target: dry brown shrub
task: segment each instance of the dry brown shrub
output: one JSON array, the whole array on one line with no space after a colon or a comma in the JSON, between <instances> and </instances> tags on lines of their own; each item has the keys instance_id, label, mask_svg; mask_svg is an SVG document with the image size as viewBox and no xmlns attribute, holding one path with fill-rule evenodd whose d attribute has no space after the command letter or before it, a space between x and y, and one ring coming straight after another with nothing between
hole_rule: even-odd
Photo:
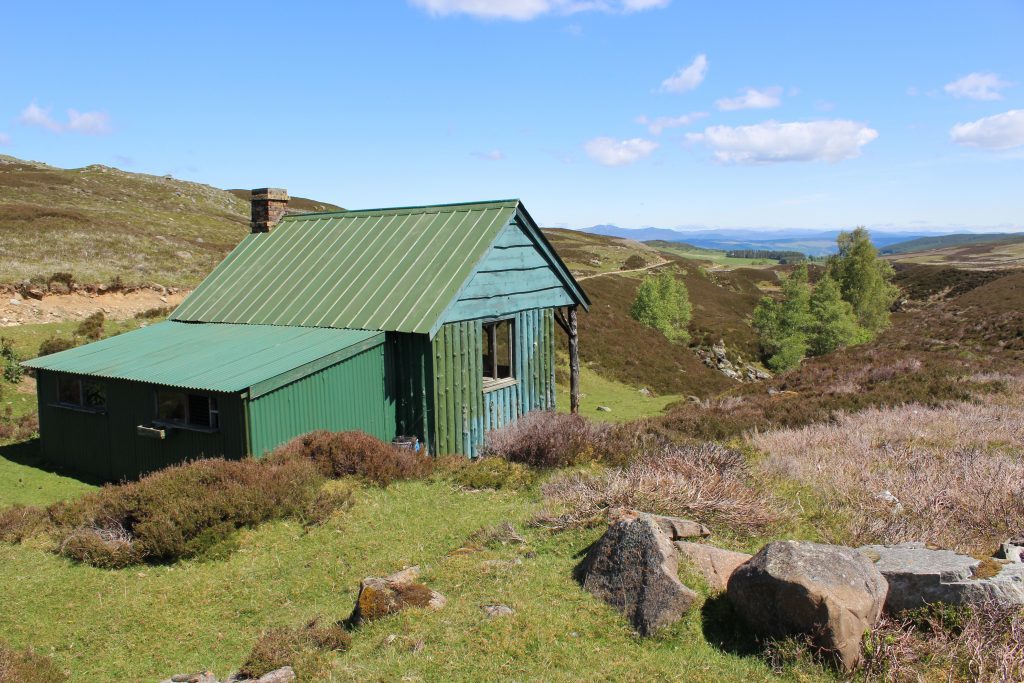
<instances>
[{"instance_id":1,"label":"dry brown shrub","mask_svg":"<svg viewBox=\"0 0 1024 683\"><path fill-rule=\"evenodd\" d=\"M537 411L525 415L506 427L489 433L483 449L483 455L500 457L510 461L540 468L564 467L585 462L596 461L611 464L623 464L637 455L651 437L639 423L615 424L594 422L580 416L549 411Z\"/></svg>"},{"instance_id":2,"label":"dry brown shrub","mask_svg":"<svg viewBox=\"0 0 1024 683\"><path fill-rule=\"evenodd\" d=\"M660 514L689 517L706 524L719 524L741 532L763 532L783 515L781 508L767 493L754 487L743 454L710 442L700 445L673 447L641 457L625 467L615 468L599 473L570 473L557 478L542 487L543 499L556 509L539 517L536 523L556 530L598 524L604 521L607 509L622 507Z\"/></svg>"},{"instance_id":3,"label":"dry brown shrub","mask_svg":"<svg viewBox=\"0 0 1024 683\"><path fill-rule=\"evenodd\" d=\"M31 648L21 651L15 651L0 642L0 683L61 683L66 680L66 676L50 658L36 653Z\"/></svg>"},{"instance_id":4,"label":"dry brown shrub","mask_svg":"<svg viewBox=\"0 0 1024 683\"><path fill-rule=\"evenodd\" d=\"M325 673L325 657L327 653L347 650L351 643L351 637L340 622L325 624L316 619L301 627L281 627L269 629L259 636L238 675L250 678L258 678L274 670L287 666L293 666L299 680L320 680L317 676Z\"/></svg>"},{"instance_id":5,"label":"dry brown shrub","mask_svg":"<svg viewBox=\"0 0 1024 683\"><path fill-rule=\"evenodd\" d=\"M992 396L983 404L962 403L942 408L915 406L872 410L837 417L832 423L756 434L750 438L752 445L769 455L759 465L769 476L796 481L812 489L834 519L841 520L838 528L824 531L834 543L893 543L918 539L961 551L990 553L999 542L1024 530L1024 408L1011 398L1020 392L1017 384L1008 396Z\"/></svg>"},{"instance_id":6,"label":"dry brown shrub","mask_svg":"<svg viewBox=\"0 0 1024 683\"><path fill-rule=\"evenodd\" d=\"M276 462L298 458L313 462L325 477L357 476L381 486L386 486L397 480L422 478L430 473L433 465L432 459L424 453L398 448L360 431L332 432L321 430L300 436L280 447L267 456L269 461Z\"/></svg>"},{"instance_id":7,"label":"dry brown shrub","mask_svg":"<svg viewBox=\"0 0 1024 683\"><path fill-rule=\"evenodd\" d=\"M14 505L0 511L0 541L8 543L19 543L47 526L47 513L45 508L34 506Z\"/></svg>"},{"instance_id":8,"label":"dry brown shrub","mask_svg":"<svg viewBox=\"0 0 1024 683\"><path fill-rule=\"evenodd\" d=\"M894 617L885 617L866 640L863 679L870 681L884 681L896 683L913 683L924 680L939 680L961 682L1005 683L1024 680L1024 612L1021 608L990 603L972 608L932 608Z\"/></svg>"}]
</instances>

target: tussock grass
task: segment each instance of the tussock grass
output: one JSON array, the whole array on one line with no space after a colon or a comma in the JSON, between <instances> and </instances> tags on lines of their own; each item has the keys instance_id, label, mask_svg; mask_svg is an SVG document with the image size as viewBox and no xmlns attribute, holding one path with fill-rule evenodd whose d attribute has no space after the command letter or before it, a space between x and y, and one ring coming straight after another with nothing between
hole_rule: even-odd
<instances>
[{"instance_id":1,"label":"tussock grass","mask_svg":"<svg viewBox=\"0 0 1024 683\"><path fill-rule=\"evenodd\" d=\"M851 544L884 543L921 540L966 552L991 553L999 542L1024 531L1024 407L1019 398L1023 383L1014 380L1009 394L991 395L981 404L959 403L945 407L907 406L863 411L799 429L770 431L751 436L750 444L767 455L757 466L771 478L795 481L812 490L832 519L843 521L825 532L828 541Z\"/></svg>"},{"instance_id":2,"label":"tussock grass","mask_svg":"<svg viewBox=\"0 0 1024 683\"><path fill-rule=\"evenodd\" d=\"M50 658L37 653L32 648L21 651L15 651L0 642L0 683L61 683L66 680L66 676Z\"/></svg>"}]
</instances>

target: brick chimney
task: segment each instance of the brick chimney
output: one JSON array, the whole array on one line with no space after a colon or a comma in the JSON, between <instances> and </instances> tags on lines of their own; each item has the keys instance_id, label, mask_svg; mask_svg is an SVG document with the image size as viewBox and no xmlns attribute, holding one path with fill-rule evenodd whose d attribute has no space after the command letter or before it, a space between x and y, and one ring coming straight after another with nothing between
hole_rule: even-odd
<instances>
[{"instance_id":1,"label":"brick chimney","mask_svg":"<svg viewBox=\"0 0 1024 683\"><path fill-rule=\"evenodd\" d=\"M278 188L260 188L251 190L251 220L250 225L252 233L269 233L278 224L285 213L289 199L287 190Z\"/></svg>"}]
</instances>

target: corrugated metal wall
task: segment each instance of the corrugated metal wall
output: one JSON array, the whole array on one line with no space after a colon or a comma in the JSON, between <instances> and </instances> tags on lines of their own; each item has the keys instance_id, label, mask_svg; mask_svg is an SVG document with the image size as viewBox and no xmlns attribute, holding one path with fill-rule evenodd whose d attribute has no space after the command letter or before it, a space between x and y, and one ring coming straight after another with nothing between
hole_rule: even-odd
<instances>
[{"instance_id":1,"label":"corrugated metal wall","mask_svg":"<svg viewBox=\"0 0 1024 683\"><path fill-rule=\"evenodd\" d=\"M136 427L157 419L153 385L117 380L97 380L106 387L107 407L104 413L85 412L57 405L57 373L40 369L37 375L40 416L41 445L44 458L55 464L94 479L109 481L132 478L187 459L220 456L238 458L246 453L243 406L239 395L210 393L218 398L221 428L215 432L202 432L183 429L170 430L165 441L136 435Z\"/></svg>"},{"instance_id":2,"label":"corrugated metal wall","mask_svg":"<svg viewBox=\"0 0 1024 683\"><path fill-rule=\"evenodd\" d=\"M385 344L371 349L249 401L250 453L259 456L296 436L318 429L337 431L357 429L387 441L394 439L396 422L395 403L385 388Z\"/></svg>"},{"instance_id":3,"label":"corrugated metal wall","mask_svg":"<svg viewBox=\"0 0 1024 683\"><path fill-rule=\"evenodd\" d=\"M459 453L475 457L487 431L502 427L528 411L555 408L554 363L554 322L552 309L533 309L515 314L515 371L517 382L512 385L484 392L482 378L482 325L480 320L445 324L433 341L435 453Z\"/></svg>"}]
</instances>

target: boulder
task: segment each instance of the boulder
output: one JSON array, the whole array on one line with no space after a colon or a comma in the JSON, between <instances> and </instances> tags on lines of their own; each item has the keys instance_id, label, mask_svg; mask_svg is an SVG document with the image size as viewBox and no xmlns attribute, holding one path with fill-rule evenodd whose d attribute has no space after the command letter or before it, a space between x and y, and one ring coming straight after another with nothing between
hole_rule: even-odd
<instances>
[{"instance_id":1,"label":"boulder","mask_svg":"<svg viewBox=\"0 0 1024 683\"><path fill-rule=\"evenodd\" d=\"M985 578L975 578L975 573L982 563L977 559L948 550L929 548L922 542L909 542L900 544L863 546L859 550L874 562L876 567L886 578L890 586L885 605L887 611L894 613L908 609L916 609L931 603L943 603L952 605L981 604L992 600L1005 604L1024 605L1024 563L994 560L999 566L995 575Z\"/></svg>"},{"instance_id":2,"label":"boulder","mask_svg":"<svg viewBox=\"0 0 1024 683\"><path fill-rule=\"evenodd\" d=\"M756 632L772 637L807 636L818 647L831 654L842 669L851 670L860 662L863 634L874 626L880 616L888 588L886 580L866 556L851 548L807 542L781 541L768 544L750 560L736 569L728 581L728 597L735 609Z\"/></svg>"},{"instance_id":3,"label":"boulder","mask_svg":"<svg viewBox=\"0 0 1024 683\"><path fill-rule=\"evenodd\" d=\"M735 569L749 560L753 557L748 554L721 549L707 544L684 541L676 541L675 545L683 557L687 559L703 576L711 589L720 592L726 590L728 581Z\"/></svg>"},{"instance_id":4,"label":"boulder","mask_svg":"<svg viewBox=\"0 0 1024 683\"><path fill-rule=\"evenodd\" d=\"M609 521L613 523L620 520L635 520L641 513L650 518L668 537L669 541L677 541L690 538L706 538L711 536L710 530L704 525L694 521L677 517L644 513L626 508L613 508L609 513Z\"/></svg>"},{"instance_id":5,"label":"boulder","mask_svg":"<svg viewBox=\"0 0 1024 683\"><path fill-rule=\"evenodd\" d=\"M416 607L439 610L448 602L442 594L417 581L420 571L418 566L413 566L385 577L369 577L362 580L354 609L347 621L349 625L356 626L364 622L399 612L409 607Z\"/></svg>"},{"instance_id":6,"label":"boulder","mask_svg":"<svg viewBox=\"0 0 1024 683\"><path fill-rule=\"evenodd\" d=\"M675 622L690 609L697 595L678 580L678 558L672 542L671 530L677 525L672 518L660 518L650 514L634 512L620 513L602 537L590 549L578 570L583 587L624 614L640 635L649 635L662 626Z\"/></svg>"},{"instance_id":7,"label":"boulder","mask_svg":"<svg viewBox=\"0 0 1024 683\"><path fill-rule=\"evenodd\" d=\"M487 604L481 605L481 609L489 619L511 616L515 614L515 610L508 606L503 604Z\"/></svg>"},{"instance_id":8,"label":"boulder","mask_svg":"<svg viewBox=\"0 0 1024 683\"><path fill-rule=\"evenodd\" d=\"M255 683L291 683L297 680L294 670L290 666L286 666L268 673L255 680Z\"/></svg>"}]
</instances>

